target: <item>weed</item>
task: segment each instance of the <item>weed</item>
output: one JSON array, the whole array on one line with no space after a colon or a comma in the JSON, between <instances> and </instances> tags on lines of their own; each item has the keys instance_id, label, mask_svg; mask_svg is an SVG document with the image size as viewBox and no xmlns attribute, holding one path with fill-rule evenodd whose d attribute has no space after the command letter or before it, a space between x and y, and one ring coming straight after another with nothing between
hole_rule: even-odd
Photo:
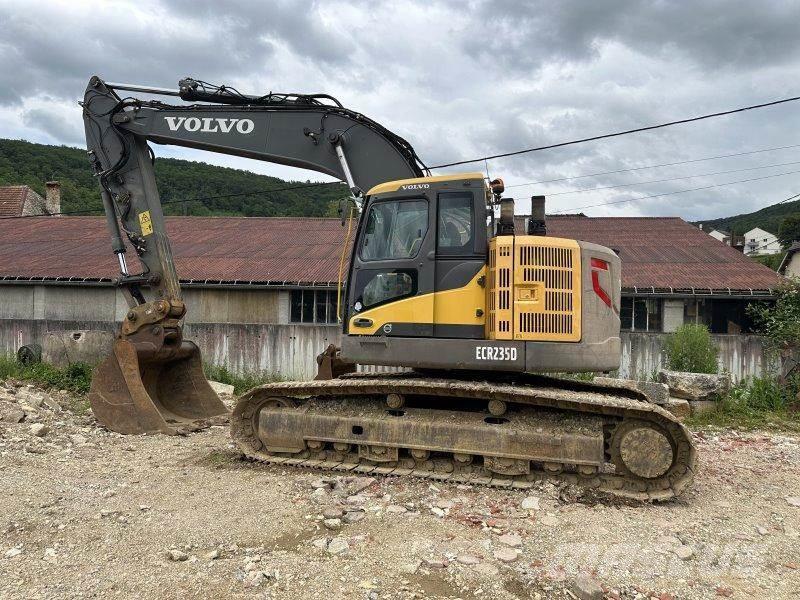
<instances>
[{"instance_id":1,"label":"weed","mask_svg":"<svg viewBox=\"0 0 800 600\"><path fill-rule=\"evenodd\" d=\"M204 364L204 373L208 379L234 386L234 393L238 395L260 385L282 380L279 376L273 373L263 372L247 372L240 374L235 373L223 365L218 365Z\"/></svg>"},{"instance_id":2,"label":"weed","mask_svg":"<svg viewBox=\"0 0 800 600\"><path fill-rule=\"evenodd\" d=\"M668 370L702 373L718 373L718 364L717 360L718 350L711 339L708 328L703 325L687 324L680 326L675 332L668 337L665 343L666 363Z\"/></svg>"},{"instance_id":3,"label":"weed","mask_svg":"<svg viewBox=\"0 0 800 600\"><path fill-rule=\"evenodd\" d=\"M777 379L770 377L755 377L734 385L727 396L718 402L716 410L693 416L687 422L690 426L701 427L709 425L724 427L783 429L800 432L800 400L797 395L800 385L800 377L795 377L785 386L781 386Z\"/></svg>"},{"instance_id":4,"label":"weed","mask_svg":"<svg viewBox=\"0 0 800 600\"><path fill-rule=\"evenodd\" d=\"M87 394L90 388L92 367L84 363L72 363L62 368L43 363L38 363L24 366L11 356L0 356L0 379L12 378L32 382L47 388L63 389L80 394Z\"/></svg>"}]
</instances>

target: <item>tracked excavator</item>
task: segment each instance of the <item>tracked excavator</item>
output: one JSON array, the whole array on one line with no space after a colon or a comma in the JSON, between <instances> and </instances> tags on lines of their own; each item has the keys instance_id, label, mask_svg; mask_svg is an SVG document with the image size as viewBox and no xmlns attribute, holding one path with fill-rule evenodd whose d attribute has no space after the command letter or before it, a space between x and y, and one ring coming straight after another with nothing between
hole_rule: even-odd
<instances>
[{"instance_id":1,"label":"tracked excavator","mask_svg":"<svg viewBox=\"0 0 800 600\"><path fill-rule=\"evenodd\" d=\"M319 355L319 374L314 381L272 383L241 395L230 417L232 437L247 457L268 463L328 470L418 477L523 489L542 479L561 480L631 498L663 500L677 496L690 484L696 465L696 451L685 426L635 388L610 387L545 375L549 373L605 372L620 367L620 259L612 250L593 243L547 236L543 197L534 197L527 227L515 226L513 200L503 198L502 180L487 182L481 172L433 176L406 140L326 94L274 93L247 96L232 88L184 78L174 90L110 82L92 77L82 103L89 158L99 182L107 223L121 272L117 283L130 305L111 354L95 371L89 399L98 421L120 433L182 433L228 413L203 375L199 349L182 336L183 303L154 175L154 155L147 143L178 145L308 169L336 177L348 185L357 225L341 297L342 344ZM356 364L404 367L400 372L356 373ZM132 248L142 269L132 274L125 255ZM166 103L165 97L180 98L181 104Z\"/></svg>"}]
</instances>

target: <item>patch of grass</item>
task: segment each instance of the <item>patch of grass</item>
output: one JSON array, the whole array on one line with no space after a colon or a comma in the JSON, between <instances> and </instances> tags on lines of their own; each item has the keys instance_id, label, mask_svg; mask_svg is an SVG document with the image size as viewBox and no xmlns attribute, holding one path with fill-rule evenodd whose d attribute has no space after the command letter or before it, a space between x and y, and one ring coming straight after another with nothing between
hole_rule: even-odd
<instances>
[{"instance_id":1,"label":"patch of grass","mask_svg":"<svg viewBox=\"0 0 800 600\"><path fill-rule=\"evenodd\" d=\"M797 394L800 389L800 378L796 377L783 387L776 379L769 377L757 377L734 385L728 395L718 403L716 410L692 416L685 422L692 428L715 427L735 427L745 429L773 429L800 432L800 401Z\"/></svg>"},{"instance_id":2,"label":"patch of grass","mask_svg":"<svg viewBox=\"0 0 800 600\"><path fill-rule=\"evenodd\" d=\"M84 363L73 363L63 368L56 367L45 363L40 363L29 365L22 365L12 356L0 356L0 379L12 378L37 384L46 388L63 389L79 394L84 394L88 393L91 383L92 366Z\"/></svg>"},{"instance_id":3,"label":"patch of grass","mask_svg":"<svg viewBox=\"0 0 800 600\"><path fill-rule=\"evenodd\" d=\"M262 372L248 372L241 374L234 373L225 366L206 364L204 366L204 372L207 379L234 386L234 394L239 395L255 387L268 383L272 383L283 379L274 373Z\"/></svg>"}]
</instances>

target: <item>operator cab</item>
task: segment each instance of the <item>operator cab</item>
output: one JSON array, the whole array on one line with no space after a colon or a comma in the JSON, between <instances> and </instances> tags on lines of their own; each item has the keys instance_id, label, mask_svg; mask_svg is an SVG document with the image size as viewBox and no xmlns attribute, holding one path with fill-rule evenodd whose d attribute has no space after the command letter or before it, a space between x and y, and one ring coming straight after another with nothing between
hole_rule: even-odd
<instances>
[{"instance_id":1,"label":"operator cab","mask_svg":"<svg viewBox=\"0 0 800 600\"><path fill-rule=\"evenodd\" d=\"M352 257L345 333L360 335L378 335L420 337L483 338L485 329L483 304L484 288L476 282L484 274L487 256L487 232L485 224L490 211L491 194L481 173L470 173L393 181L375 186L368 193ZM454 320L453 301L472 300L473 307L461 306L460 317ZM393 316L386 318L390 310Z\"/></svg>"}]
</instances>

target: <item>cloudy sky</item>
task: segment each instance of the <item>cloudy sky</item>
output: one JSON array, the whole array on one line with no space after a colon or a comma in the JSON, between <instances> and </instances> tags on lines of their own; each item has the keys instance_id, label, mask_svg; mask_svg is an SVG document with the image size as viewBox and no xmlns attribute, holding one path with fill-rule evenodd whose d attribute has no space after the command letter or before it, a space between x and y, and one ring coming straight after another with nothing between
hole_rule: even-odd
<instances>
[{"instance_id":1,"label":"cloudy sky","mask_svg":"<svg viewBox=\"0 0 800 600\"><path fill-rule=\"evenodd\" d=\"M736 2L717 1L532 1L320 1L172 0L127 2L0 0L0 136L52 144L83 145L82 122L77 103L91 74L110 80L173 88L184 75L231 85L245 92L287 91L332 93L348 107L367 114L409 140L426 163L430 165L574 139L800 95L800 3L792 1ZM710 218L755 210L800 192L800 147L751 152L800 144L800 101L733 116L488 162L491 177L503 177L517 199L546 193L550 211L581 210L591 215L678 215L688 219ZM190 150L156 146L158 156L177 156L296 179L325 180L315 173ZM564 178L748 152L740 156L573 179ZM628 202L619 201L733 182L740 183Z\"/></svg>"}]
</instances>

